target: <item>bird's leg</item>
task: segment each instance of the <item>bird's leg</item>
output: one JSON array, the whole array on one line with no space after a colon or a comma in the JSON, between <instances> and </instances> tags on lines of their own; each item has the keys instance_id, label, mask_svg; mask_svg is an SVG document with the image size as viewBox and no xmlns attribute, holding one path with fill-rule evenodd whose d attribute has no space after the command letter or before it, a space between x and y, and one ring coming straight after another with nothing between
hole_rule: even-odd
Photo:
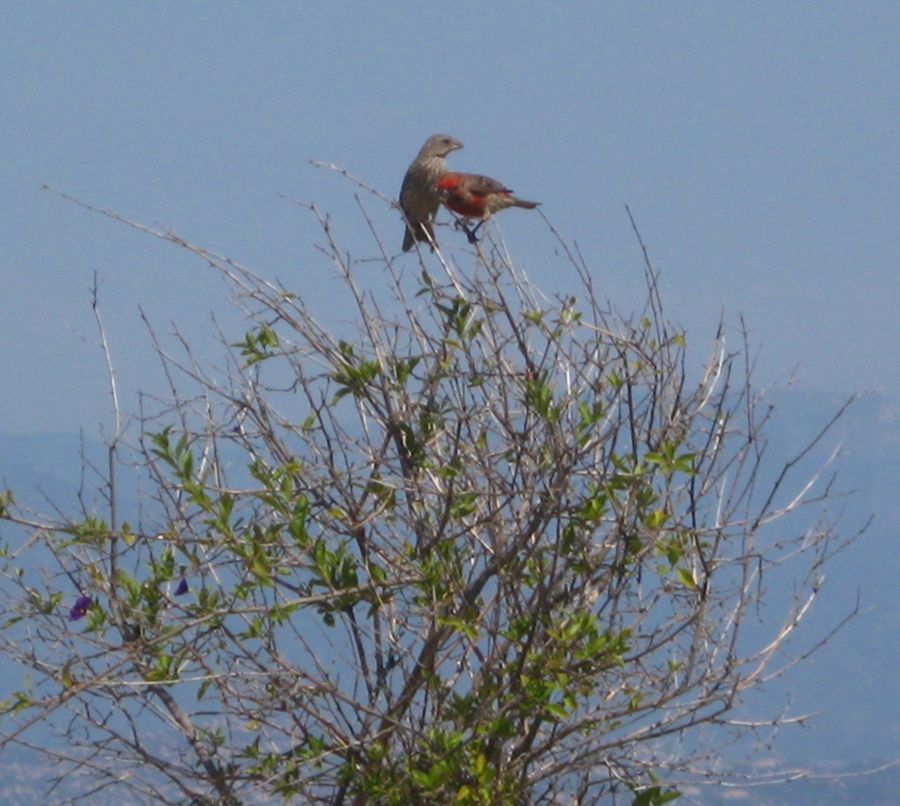
<instances>
[{"instance_id":1,"label":"bird's leg","mask_svg":"<svg viewBox=\"0 0 900 806\"><path fill-rule=\"evenodd\" d=\"M478 242L476 235L477 232L487 219L483 217L475 227L470 230L467 227L466 233L470 243L474 244Z\"/></svg>"},{"instance_id":2,"label":"bird's leg","mask_svg":"<svg viewBox=\"0 0 900 806\"><path fill-rule=\"evenodd\" d=\"M467 224L465 218L454 216L454 220L453 225L455 229L462 230L466 235L470 243L476 243L477 241L472 232Z\"/></svg>"},{"instance_id":3,"label":"bird's leg","mask_svg":"<svg viewBox=\"0 0 900 806\"><path fill-rule=\"evenodd\" d=\"M470 244L477 244L478 240L476 236L477 231L484 222L483 218L474 228L470 228L466 222L466 219L459 217L455 217L454 227L461 230L465 233Z\"/></svg>"}]
</instances>

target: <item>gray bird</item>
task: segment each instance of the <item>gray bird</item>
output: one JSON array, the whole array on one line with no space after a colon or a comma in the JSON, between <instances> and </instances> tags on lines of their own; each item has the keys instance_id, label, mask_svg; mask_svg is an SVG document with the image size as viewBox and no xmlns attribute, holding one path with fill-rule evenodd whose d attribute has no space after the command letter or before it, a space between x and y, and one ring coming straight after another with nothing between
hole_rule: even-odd
<instances>
[{"instance_id":1,"label":"gray bird","mask_svg":"<svg viewBox=\"0 0 900 806\"><path fill-rule=\"evenodd\" d=\"M404 177L400 192L399 203L405 217L406 226L402 248L404 252L412 249L415 240L434 243L434 232L432 222L442 199L437 188L437 183L441 176L447 172L447 155L453 151L462 148L463 144L451 136L444 134L435 134L427 140L409 167Z\"/></svg>"}]
</instances>

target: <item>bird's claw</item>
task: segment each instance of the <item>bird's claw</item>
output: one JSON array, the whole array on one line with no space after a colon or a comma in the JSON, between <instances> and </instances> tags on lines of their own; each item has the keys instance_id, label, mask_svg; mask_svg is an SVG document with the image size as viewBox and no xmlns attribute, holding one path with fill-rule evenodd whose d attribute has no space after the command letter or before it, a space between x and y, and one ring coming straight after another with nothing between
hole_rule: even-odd
<instances>
[{"instance_id":1,"label":"bird's claw","mask_svg":"<svg viewBox=\"0 0 900 806\"><path fill-rule=\"evenodd\" d=\"M476 234L481 222L474 228L470 228L463 219L457 218L454 223L454 227L463 231L467 238L469 243L473 245L479 243L479 239L477 238Z\"/></svg>"}]
</instances>

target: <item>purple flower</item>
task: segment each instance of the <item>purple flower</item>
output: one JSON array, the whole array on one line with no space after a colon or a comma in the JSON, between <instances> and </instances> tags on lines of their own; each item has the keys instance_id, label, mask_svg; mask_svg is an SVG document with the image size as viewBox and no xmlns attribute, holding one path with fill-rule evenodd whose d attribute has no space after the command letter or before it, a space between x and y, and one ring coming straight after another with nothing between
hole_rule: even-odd
<instances>
[{"instance_id":1,"label":"purple flower","mask_svg":"<svg viewBox=\"0 0 900 806\"><path fill-rule=\"evenodd\" d=\"M189 589L186 579L182 577L175 591L174 592L174 596L181 596L187 593Z\"/></svg>"},{"instance_id":2,"label":"purple flower","mask_svg":"<svg viewBox=\"0 0 900 806\"><path fill-rule=\"evenodd\" d=\"M93 603L92 597L83 595L78 598L73 606L70 610L69 617L69 621L77 621L84 617Z\"/></svg>"}]
</instances>

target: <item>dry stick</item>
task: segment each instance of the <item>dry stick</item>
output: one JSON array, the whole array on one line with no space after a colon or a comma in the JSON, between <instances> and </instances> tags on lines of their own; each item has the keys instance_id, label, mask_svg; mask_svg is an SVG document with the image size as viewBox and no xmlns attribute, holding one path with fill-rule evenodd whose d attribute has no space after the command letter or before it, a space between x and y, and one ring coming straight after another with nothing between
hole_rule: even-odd
<instances>
[{"instance_id":1,"label":"dry stick","mask_svg":"<svg viewBox=\"0 0 900 806\"><path fill-rule=\"evenodd\" d=\"M792 468L804 458L824 437L844 414L850 406L858 400L859 394L854 394L848 398L808 445L784 465L766 500L751 527L754 531L766 517L768 509L785 478Z\"/></svg>"},{"instance_id":2,"label":"dry stick","mask_svg":"<svg viewBox=\"0 0 900 806\"><path fill-rule=\"evenodd\" d=\"M110 517L109 556L109 575L110 598L122 639L127 639L128 631L125 615L120 605L118 594L118 528L116 477L117 453L118 445L123 433L123 425L115 372L110 349L99 305L99 293L98 274L94 272L91 294L92 308L106 365L108 382L114 417L114 433L107 446L107 486Z\"/></svg>"}]
</instances>

